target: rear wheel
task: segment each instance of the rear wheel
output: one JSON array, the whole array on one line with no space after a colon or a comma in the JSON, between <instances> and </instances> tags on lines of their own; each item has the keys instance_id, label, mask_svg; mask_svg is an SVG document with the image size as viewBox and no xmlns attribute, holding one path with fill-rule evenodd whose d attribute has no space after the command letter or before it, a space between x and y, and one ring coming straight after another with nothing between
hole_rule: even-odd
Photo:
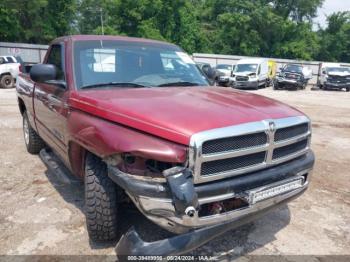
<instances>
[{"instance_id":1,"label":"rear wheel","mask_svg":"<svg viewBox=\"0 0 350 262\"><path fill-rule=\"evenodd\" d=\"M10 75L4 75L3 77L2 75L0 82L0 86L3 88L12 88L14 85L14 78Z\"/></svg>"},{"instance_id":2,"label":"rear wheel","mask_svg":"<svg viewBox=\"0 0 350 262\"><path fill-rule=\"evenodd\" d=\"M350 87L348 87L347 89L346 87L346 92L349 92L350 91Z\"/></svg>"},{"instance_id":3,"label":"rear wheel","mask_svg":"<svg viewBox=\"0 0 350 262\"><path fill-rule=\"evenodd\" d=\"M99 158L92 154L88 153L85 163L85 208L87 228L89 236L93 241L100 242L114 240L117 235L117 210L118 206L117 195L117 185L107 176L107 165Z\"/></svg>"},{"instance_id":4,"label":"rear wheel","mask_svg":"<svg viewBox=\"0 0 350 262\"><path fill-rule=\"evenodd\" d=\"M28 152L32 154L38 154L42 148L43 149L45 147L45 143L44 142L41 138L30 125L27 114L27 112L24 112L23 115L23 127L24 139L26 147Z\"/></svg>"}]
</instances>

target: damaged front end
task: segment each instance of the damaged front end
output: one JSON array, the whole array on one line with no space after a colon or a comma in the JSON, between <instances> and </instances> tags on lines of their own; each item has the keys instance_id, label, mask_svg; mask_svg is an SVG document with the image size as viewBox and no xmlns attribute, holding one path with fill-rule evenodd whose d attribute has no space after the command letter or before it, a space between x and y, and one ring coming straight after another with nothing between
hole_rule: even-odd
<instances>
[{"instance_id":1,"label":"damaged front end","mask_svg":"<svg viewBox=\"0 0 350 262\"><path fill-rule=\"evenodd\" d=\"M125 173L115 166L108 165L109 177L117 184L122 187L141 212L149 219L160 226L179 235L174 237L149 243L142 240L133 228L123 235L116 247L117 256L130 255L171 255L182 254L198 247L227 231L249 222L302 194L307 189L314 161L314 153L310 153L281 166L271 168L246 175L204 184L194 184L191 170L180 166L172 167L163 171L163 180L141 177Z\"/></svg>"},{"instance_id":2,"label":"damaged front end","mask_svg":"<svg viewBox=\"0 0 350 262\"><path fill-rule=\"evenodd\" d=\"M150 220L169 231L180 235L168 239L147 243L143 241L133 229L129 230L120 240L116 247L117 255L171 255L182 254L200 246L212 239L229 230L249 222L263 214L293 199L303 193L308 187L314 163L314 154L310 148L311 126L309 119L303 116L272 120L267 120L207 131L200 132L192 136L187 159L182 162L166 162L162 159L150 160L138 156L120 155L111 159L104 159L108 166L108 174L111 179L122 188L141 212Z\"/></svg>"}]
</instances>

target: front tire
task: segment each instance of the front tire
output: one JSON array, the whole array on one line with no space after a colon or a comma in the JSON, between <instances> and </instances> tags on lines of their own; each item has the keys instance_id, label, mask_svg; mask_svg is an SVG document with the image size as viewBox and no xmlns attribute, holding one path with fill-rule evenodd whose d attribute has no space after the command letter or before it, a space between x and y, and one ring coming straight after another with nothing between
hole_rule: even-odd
<instances>
[{"instance_id":1,"label":"front tire","mask_svg":"<svg viewBox=\"0 0 350 262\"><path fill-rule=\"evenodd\" d=\"M85 208L87 229L90 239L97 242L102 242L114 240L117 235L117 210L118 206L117 197L117 187L113 181L108 177L106 164L98 157L92 154L88 153L86 157L85 164Z\"/></svg>"},{"instance_id":2,"label":"front tire","mask_svg":"<svg viewBox=\"0 0 350 262\"><path fill-rule=\"evenodd\" d=\"M30 125L28 118L27 112L23 112L23 127L24 139L27 150L30 154L38 154L42 148L43 149L45 147L45 143L32 127Z\"/></svg>"},{"instance_id":3,"label":"front tire","mask_svg":"<svg viewBox=\"0 0 350 262\"><path fill-rule=\"evenodd\" d=\"M5 75L1 77L0 83L0 87L5 88L10 88L14 87L14 78L10 75Z\"/></svg>"}]
</instances>

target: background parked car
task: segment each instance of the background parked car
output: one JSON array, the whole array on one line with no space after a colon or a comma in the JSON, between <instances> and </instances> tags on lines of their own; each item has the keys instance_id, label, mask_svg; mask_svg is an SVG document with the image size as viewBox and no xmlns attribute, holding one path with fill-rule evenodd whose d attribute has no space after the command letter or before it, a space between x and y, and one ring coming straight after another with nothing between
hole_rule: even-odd
<instances>
[{"instance_id":1,"label":"background parked car","mask_svg":"<svg viewBox=\"0 0 350 262\"><path fill-rule=\"evenodd\" d=\"M233 87L238 88L252 88L257 89L261 87L266 87L268 84L268 59L263 59L257 58L255 59L243 59L239 60L232 74Z\"/></svg>"},{"instance_id":2,"label":"background parked car","mask_svg":"<svg viewBox=\"0 0 350 262\"><path fill-rule=\"evenodd\" d=\"M312 76L312 71L306 67L301 66L303 65L295 64L286 64L281 70L276 77L274 81L274 89L305 89L309 80Z\"/></svg>"},{"instance_id":3,"label":"background parked car","mask_svg":"<svg viewBox=\"0 0 350 262\"><path fill-rule=\"evenodd\" d=\"M14 87L15 81L19 72L20 65L20 61L17 60L19 59L13 56L0 56L0 87L3 88L9 88Z\"/></svg>"},{"instance_id":4,"label":"background parked car","mask_svg":"<svg viewBox=\"0 0 350 262\"><path fill-rule=\"evenodd\" d=\"M231 86L232 82L231 75L232 77L232 72L234 71L235 67L235 65L233 64L219 64L216 66L217 76L217 81L218 85L223 86Z\"/></svg>"},{"instance_id":5,"label":"background parked car","mask_svg":"<svg viewBox=\"0 0 350 262\"><path fill-rule=\"evenodd\" d=\"M344 88L348 93L350 90L350 67L343 66L339 64L333 63L323 63L321 64L320 65L319 71L318 86L322 89L336 89L340 90Z\"/></svg>"},{"instance_id":6,"label":"background parked car","mask_svg":"<svg viewBox=\"0 0 350 262\"><path fill-rule=\"evenodd\" d=\"M211 85L214 85L217 77L217 71L208 63L196 62L197 67L198 67L203 74L207 77ZM211 76L209 79L209 75Z\"/></svg>"}]
</instances>

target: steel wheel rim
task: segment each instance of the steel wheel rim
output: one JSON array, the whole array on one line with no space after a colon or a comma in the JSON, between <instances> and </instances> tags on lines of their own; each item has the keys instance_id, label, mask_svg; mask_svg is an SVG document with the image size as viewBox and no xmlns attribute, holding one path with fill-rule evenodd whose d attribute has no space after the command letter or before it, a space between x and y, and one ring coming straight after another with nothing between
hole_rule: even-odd
<instances>
[{"instance_id":1,"label":"steel wheel rim","mask_svg":"<svg viewBox=\"0 0 350 262\"><path fill-rule=\"evenodd\" d=\"M27 146L29 143L29 125L27 119L24 119L23 126L24 135L24 139Z\"/></svg>"}]
</instances>

